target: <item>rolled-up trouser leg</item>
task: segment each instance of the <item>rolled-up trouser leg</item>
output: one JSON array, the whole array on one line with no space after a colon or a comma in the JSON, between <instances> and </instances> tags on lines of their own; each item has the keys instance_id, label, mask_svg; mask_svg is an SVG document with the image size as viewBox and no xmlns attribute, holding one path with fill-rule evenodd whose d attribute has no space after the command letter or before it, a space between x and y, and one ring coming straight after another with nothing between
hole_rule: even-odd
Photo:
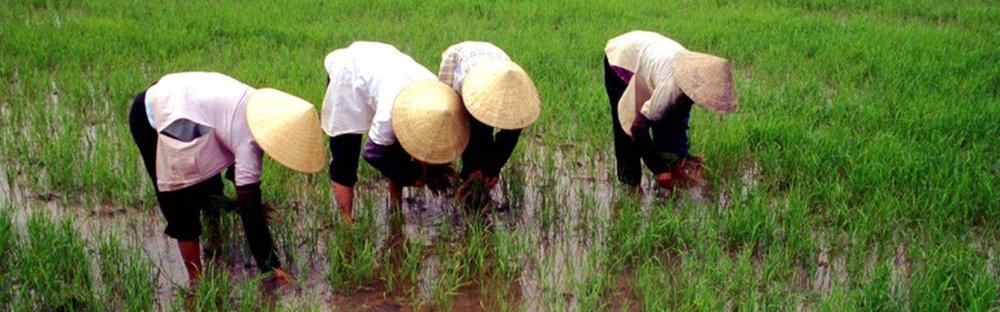
<instances>
[{"instance_id":1,"label":"rolled-up trouser leg","mask_svg":"<svg viewBox=\"0 0 1000 312\"><path fill-rule=\"evenodd\" d=\"M342 134L329 139L329 146L331 154L331 160L329 168L329 176L332 181L345 186L353 187L358 180L357 176L358 162L361 149L362 138L362 134Z\"/></svg>"}]
</instances>

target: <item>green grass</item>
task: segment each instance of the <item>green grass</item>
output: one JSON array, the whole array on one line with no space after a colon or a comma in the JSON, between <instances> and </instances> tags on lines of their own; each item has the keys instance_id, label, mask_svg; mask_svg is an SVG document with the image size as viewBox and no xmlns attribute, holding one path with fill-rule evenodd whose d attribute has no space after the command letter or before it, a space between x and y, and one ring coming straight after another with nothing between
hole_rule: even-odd
<instances>
[{"instance_id":1,"label":"green grass","mask_svg":"<svg viewBox=\"0 0 1000 312\"><path fill-rule=\"evenodd\" d=\"M20 245L24 248L19 251L19 257L14 269L16 276L13 280L19 283L17 303L13 303L14 306L30 307L41 310L82 310L97 309L100 303L96 292L97 288L90 273L93 258L86 250L86 244L77 236L71 219L64 219L60 221L53 221L44 213L33 213L28 218L26 226L27 232Z\"/></svg>"},{"instance_id":2,"label":"green grass","mask_svg":"<svg viewBox=\"0 0 1000 312\"><path fill-rule=\"evenodd\" d=\"M375 232L372 217L368 214L363 216L355 211L355 221L358 226L348 227L338 222L334 225L334 229L327 238L327 249L329 260L329 269L327 275L328 282L340 291L345 292L353 291L358 287L370 283L377 275L378 261L380 253L376 248L376 243L373 239Z\"/></svg>"},{"instance_id":3,"label":"green grass","mask_svg":"<svg viewBox=\"0 0 1000 312\"><path fill-rule=\"evenodd\" d=\"M23 199L2 193L0 205L0 281L0 308L15 310L185 309L184 290L170 289L170 299L127 285L151 285L162 279L153 254L139 252L143 237L121 232L99 238L81 234L76 226L107 206L159 216L152 187L130 138L126 117L133 96L165 73L194 70L220 71L254 86L280 88L319 105L325 91L322 57L359 39L390 42L434 71L446 46L464 40L487 40L505 49L535 80L544 104L538 122L527 129L503 177L512 212L501 216L476 216L450 240L426 246L408 241L390 247L384 242L384 184L376 170L361 164L358 226L349 230L338 226L326 174L298 175L267 159L263 175L264 199L283 213L271 223L284 263L300 280L319 279L342 297L380 286L393 303L434 308L462 308L455 290L477 289L487 310L525 310L535 308L720 310L724 309L905 310L994 310L1000 308L998 246L1000 235L1000 125L1000 7L990 1L849 0L657 1L376 1L297 1L277 3L90 1L10 1L0 3L0 125L0 167L9 186L30 195ZM623 187L613 187L609 204L601 186L615 183L613 152L600 61L605 40L632 29L648 29L673 37L689 48L730 58L741 102L735 113L722 117L695 108L691 122L692 152L705 156L710 183L699 202L686 195L637 202ZM252 281L217 271L194 295L196 306L206 309L267 306ZM251 267L234 214L223 214L227 252ZM438 272L429 302L421 302L418 283L431 255L436 257ZM272 309L317 309L331 304L324 296L305 297ZM48 199L67 217L41 213Z\"/></svg>"},{"instance_id":4,"label":"green grass","mask_svg":"<svg viewBox=\"0 0 1000 312\"><path fill-rule=\"evenodd\" d=\"M11 215L12 212L6 203L0 203L5 208L0 211L0 280L7 281L13 281L16 275L14 269L19 260L18 245L17 236ZM5 302L12 302L15 297L14 290L16 289L12 283L5 282L0 285L0 301Z\"/></svg>"},{"instance_id":5,"label":"green grass","mask_svg":"<svg viewBox=\"0 0 1000 312\"><path fill-rule=\"evenodd\" d=\"M153 269L153 265L149 259L145 258L139 249L122 244L120 235L111 233L99 242L99 268L101 272L102 287L105 291L105 302L112 309L117 310L140 311L151 311L156 305L156 280L158 273Z\"/></svg>"}]
</instances>

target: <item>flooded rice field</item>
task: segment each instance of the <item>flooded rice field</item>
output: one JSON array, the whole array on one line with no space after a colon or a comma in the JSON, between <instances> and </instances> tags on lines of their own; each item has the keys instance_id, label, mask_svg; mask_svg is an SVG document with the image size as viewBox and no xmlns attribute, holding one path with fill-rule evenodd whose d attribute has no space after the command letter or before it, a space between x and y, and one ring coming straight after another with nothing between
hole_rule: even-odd
<instances>
[{"instance_id":1,"label":"flooded rice field","mask_svg":"<svg viewBox=\"0 0 1000 312\"><path fill-rule=\"evenodd\" d=\"M759 185L760 165L748 163L739 176L740 185L714 189L678 189L669 194L643 181L646 196L639 200L614 183L613 174L599 155L584 158L598 161L586 162L535 146L525 158L539 161L518 163L489 195L492 208L487 210L461 208L449 195L436 195L421 189L405 188L402 207L389 207L384 183L377 179L358 185L364 206L355 213L357 222L354 228L341 227L330 204L321 202L312 209L300 204L278 209L271 222L284 267L294 276L294 284L278 288L259 276L243 240L238 214L224 210L220 227L224 243L216 258L206 260L216 282L230 285L229 293L220 295L222 302L237 302L249 296L253 302L268 309L382 311L449 310L512 310L535 311L570 310L635 310L653 307L682 307L685 300L699 300L684 291L705 291L689 281L707 276L736 287L756 287L765 293L777 285L793 296L796 309L813 310L819 302L886 268L891 298L908 298L913 266L906 243L864 251L860 260L828 233L814 233L816 252L789 262L775 257L774 247L725 243L748 234L726 233L706 250L694 250L715 220L750 201ZM164 221L158 210L82 202L19 187L17 181L28 178L21 170L8 169L0 182L0 203L13 210L14 224L22 229L31 214L42 211L53 220L69 218L93 254L101 253L94 245L112 232L127 246L140 249L155 283L155 310L199 310L188 303L204 293L189 284L174 241L162 233ZM736 295L718 301L725 310L739 309L740 296ZM771 198L766 205L775 210L782 202ZM722 294L740 294L720 285Z\"/></svg>"},{"instance_id":2,"label":"flooded rice field","mask_svg":"<svg viewBox=\"0 0 1000 312\"><path fill-rule=\"evenodd\" d=\"M262 292L273 292L263 300L273 307L312 307L321 310L342 310L388 311L438 309L446 302L448 310L477 310L510 307L530 311L544 311L556 307L574 309L579 303L576 289L608 268L595 255L608 253L606 226L611 219L616 193L606 170L594 168L587 174L563 175L553 179L541 179L543 165L521 166L521 180L504 179L489 195L493 208L486 212L462 209L447 195L435 195L420 189L404 188L404 200L399 210L389 207L381 181L361 185L359 190L373 204L355 213L365 234L363 238L373 251L373 270L404 271L409 269L381 268L385 266L410 266L416 270L412 285L402 277L390 287L380 275L340 288L331 285L331 255L329 241L347 231L334 221L328 221L331 212L294 209L279 212L272 224L284 265L295 278L294 286L268 290L266 283L258 285ZM171 310L185 296L191 296L186 273L174 241L163 234L164 220L158 211L102 204L86 205L54 195L40 194L18 187L17 180L27 178L23 172L8 170L0 184L0 201L14 210L15 225L23 227L30 214L42 211L52 219L70 218L85 242L96 242L109 233L115 233L127 245L141 248L143 257L151 262L159 310ZM222 224L224 245L216 259L206 259L209 270L221 270L231 284L242 285L253 280L258 273L245 247L236 212L223 212ZM496 239L496 232L503 233L502 252L487 252L495 242L482 242L461 252L479 253L478 257L504 257L502 267L492 266L488 271L474 272L456 263L454 250L466 249L469 239ZM550 162L559 166L548 170L566 170L566 166L579 166L557 155ZM618 306L634 306L627 295L613 302ZM656 192L646 181L647 191ZM643 207L654 205L648 199Z\"/></svg>"}]
</instances>

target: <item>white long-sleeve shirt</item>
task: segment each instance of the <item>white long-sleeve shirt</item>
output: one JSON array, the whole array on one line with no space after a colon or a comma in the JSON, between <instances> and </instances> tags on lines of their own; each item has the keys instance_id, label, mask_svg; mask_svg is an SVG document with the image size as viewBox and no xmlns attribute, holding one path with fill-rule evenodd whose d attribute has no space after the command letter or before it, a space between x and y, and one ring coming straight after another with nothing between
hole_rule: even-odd
<instances>
[{"instance_id":1,"label":"white long-sleeve shirt","mask_svg":"<svg viewBox=\"0 0 1000 312\"><path fill-rule=\"evenodd\" d=\"M396 142L396 138L391 123L391 111L396 97L403 88L413 81L428 79L437 79L436 76L409 56L401 52L393 46L382 43L358 41L345 48L336 50L327 55L324 62L330 80L323 104L321 120L321 125L326 134L332 137L344 134L364 134L367 130L369 139L378 145L389 146Z\"/></svg>"},{"instance_id":2,"label":"white long-sleeve shirt","mask_svg":"<svg viewBox=\"0 0 1000 312\"><path fill-rule=\"evenodd\" d=\"M628 82L634 93L623 94L621 101L633 101L645 118L652 121L659 120L665 111L675 103L683 93L676 81L671 66L674 57L679 53L687 50L680 44L655 32L641 31L632 31L611 39L606 43L605 52L609 63L622 79Z\"/></svg>"}]
</instances>

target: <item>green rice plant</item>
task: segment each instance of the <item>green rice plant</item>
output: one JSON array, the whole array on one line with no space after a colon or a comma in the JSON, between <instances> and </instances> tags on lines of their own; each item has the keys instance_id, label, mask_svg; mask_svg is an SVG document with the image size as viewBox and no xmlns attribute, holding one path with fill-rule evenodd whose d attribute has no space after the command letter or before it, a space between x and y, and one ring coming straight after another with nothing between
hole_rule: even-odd
<instances>
[{"instance_id":1,"label":"green rice plant","mask_svg":"<svg viewBox=\"0 0 1000 312\"><path fill-rule=\"evenodd\" d=\"M55 221L46 213L39 210L29 213L26 226L27 234L21 246L20 259L13 271L19 281L20 295L18 299L24 301L16 304L35 310L78 310L99 309L103 303L97 298L94 286L94 281L90 272L93 257L87 250L87 246L73 226L73 219L68 217Z\"/></svg>"},{"instance_id":2,"label":"green rice plant","mask_svg":"<svg viewBox=\"0 0 1000 312\"><path fill-rule=\"evenodd\" d=\"M508 203L512 218L523 211L523 201L525 194L525 180L526 176L525 169L527 165L523 162L524 157L512 157L503 171L501 179L497 186L507 195ZM518 147L515 151L513 155L519 155L526 152L525 148ZM519 146L523 146L521 143Z\"/></svg>"},{"instance_id":3,"label":"green rice plant","mask_svg":"<svg viewBox=\"0 0 1000 312\"><path fill-rule=\"evenodd\" d=\"M16 282L15 268L19 265L20 257L18 237L13 223L12 206L4 202L0 202L0 236L0 280L7 282L0 283L0 301L5 303L0 305L10 308L8 305L14 302L15 281Z\"/></svg>"},{"instance_id":4,"label":"green rice plant","mask_svg":"<svg viewBox=\"0 0 1000 312\"><path fill-rule=\"evenodd\" d=\"M576 268L579 272L572 280L573 289L576 301L576 309L584 311L592 311L605 310L611 301L610 295L614 284L614 275L610 273L605 269L609 255L606 251L592 250L588 259L584 261L581 268Z\"/></svg>"},{"instance_id":5,"label":"green rice plant","mask_svg":"<svg viewBox=\"0 0 1000 312\"><path fill-rule=\"evenodd\" d=\"M394 259L398 259L394 255L399 252L397 247L389 246L381 255L380 263L378 272L380 281L381 281L387 293L398 293L402 291L402 288L400 276L394 264Z\"/></svg>"},{"instance_id":6,"label":"green rice plant","mask_svg":"<svg viewBox=\"0 0 1000 312\"><path fill-rule=\"evenodd\" d=\"M218 267L212 266L205 266L200 279L187 290L183 290L175 297L175 301L172 307L175 311L222 311L233 305L233 295L237 288L228 273Z\"/></svg>"},{"instance_id":7,"label":"green rice plant","mask_svg":"<svg viewBox=\"0 0 1000 312\"><path fill-rule=\"evenodd\" d=\"M1000 113L999 7L989 0L931 1L903 0L713 1L597 1L517 2L433 0L419 3L342 1L130 3L91 1L9 1L0 3L0 80L0 166L9 184L72 215L103 205L154 208L153 189L129 136L127 114L133 95L167 72L195 70L223 72L254 86L278 88L320 105L325 89L322 55L358 39L392 43L427 67L434 70L446 45L465 40L486 40L503 48L532 76L544 104L537 122L523 131L522 140L503 173L511 205L510 224L530 220L505 232L484 227L482 243L461 240L446 251L464 261L462 278L516 281L527 270L556 275L551 254L541 255L561 235L608 245L610 262L602 271L628 275L630 270L651 270L647 275L671 280L666 307L655 299L649 306L681 310L771 309L869 310L990 310L1000 306L990 294L990 259L1000 225L1000 172L997 118ZM703 199L629 201L620 190L618 214L606 222L599 207L570 207L568 198L561 179L593 176L596 184L616 183L608 103L602 84L601 49L609 38L633 29L652 30L676 39L687 48L726 57L732 62L740 103L735 113L720 117L696 107L691 114L691 151L707 158L710 182ZM379 252L403 252L398 262L417 268L428 252L380 251L324 226L337 216L330 209L304 209L297 218L322 220L315 231L285 219L274 223L277 241L300 267L322 237L336 254L350 246L380 259ZM264 157L265 198L287 207L329 207L329 182L325 174L299 175ZM37 298L52 294L31 290L21 267L40 267L63 259L22 259L34 255L28 230L12 235L15 248L0 248L0 257L14 257L0 276L14 286L0 286L0 303L17 311L42 309ZM812 278L821 250L846 263L846 282L817 293L794 277L800 269ZM909 299L895 295L890 253L900 241L921 242L907 247L913 263ZM230 255L245 250L233 214L222 219ZM568 308L559 285L546 285L540 306L559 311ZM382 184L381 174L362 162L359 172L361 194ZM341 266L337 280L372 280ZM353 253L348 262L367 268L366 256ZM38 280L67 280L68 274L45 274ZM377 266L383 278L395 276L391 266ZM96 280L79 289L100 293ZM148 25L149 12L156 12L156 25ZM81 303L77 309L103 309Z\"/></svg>"},{"instance_id":8,"label":"green rice plant","mask_svg":"<svg viewBox=\"0 0 1000 312\"><path fill-rule=\"evenodd\" d=\"M495 274L502 280L511 281L516 278L523 268L525 255L522 251L526 244L524 239L520 238L514 230L506 226L495 226L493 229L492 242L488 242L494 250L494 257L495 264L493 270Z\"/></svg>"},{"instance_id":9,"label":"green rice plant","mask_svg":"<svg viewBox=\"0 0 1000 312\"><path fill-rule=\"evenodd\" d=\"M905 302L901 302L898 298L893 297L891 291L891 274L892 270L891 263L887 262L882 262L874 266L869 274L869 279L864 282L855 284L858 287L853 293L851 305L870 311L898 311L906 308Z\"/></svg>"},{"instance_id":10,"label":"green rice plant","mask_svg":"<svg viewBox=\"0 0 1000 312\"><path fill-rule=\"evenodd\" d=\"M481 305L486 310L511 310L520 303L515 298L515 287L519 286L514 280L502 278L497 273L492 276L482 277L470 281L470 283L476 283L478 286L478 290L481 297Z\"/></svg>"},{"instance_id":11,"label":"green rice plant","mask_svg":"<svg viewBox=\"0 0 1000 312\"><path fill-rule=\"evenodd\" d=\"M292 311L315 312L325 311L330 308L323 302L324 300L318 295L309 295L293 301L277 302L281 305L276 305L273 310L276 311Z\"/></svg>"},{"instance_id":12,"label":"green rice plant","mask_svg":"<svg viewBox=\"0 0 1000 312\"><path fill-rule=\"evenodd\" d=\"M489 259L492 251L489 243L492 241L491 232L485 223L483 216L479 216L471 219L465 225L464 237L456 252L456 256L460 258L464 270L461 274L466 278L476 278L485 277L490 267Z\"/></svg>"},{"instance_id":13,"label":"green rice plant","mask_svg":"<svg viewBox=\"0 0 1000 312\"><path fill-rule=\"evenodd\" d=\"M318 256L317 254L320 249L318 247L321 240L321 234L324 230L324 226L322 220L328 220L327 216L322 215L323 211L327 213L332 213L332 210L321 206L316 208L302 208L305 210L297 218L301 218L295 223L301 225L294 235L302 242L298 248L309 253L299 258L301 264L299 271L303 272L306 271L310 261ZM285 246L295 246L295 244L285 244ZM311 211L317 211L310 215ZM314 217L306 217L311 215Z\"/></svg>"},{"instance_id":14,"label":"green rice plant","mask_svg":"<svg viewBox=\"0 0 1000 312\"><path fill-rule=\"evenodd\" d=\"M430 299L436 309L445 310L451 310L454 296L458 294L458 290L467 284L467 279L464 275L468 268L465 267L466 263L458 254L446 254L441 257L439 269L432 282L430 283L432 288Z\"/></svg>"},{"instance_id":15,"label":"green rice plant","mask_svg":"<svg viewBox=\"0 0 1000 312\"><path fill-rule=\"evenodd\" d=\"M615 205L611 224L609 225L608 246L618 256L614 258L611 264L612 269L618 271L622 271L638 257L639 250L639 236L636 231L641 231L644 226L643 224L646 219L636 198L631 196L627 196L619 198ZM658 220L650 220L655 223Z\"/></svg>"},{"instance_id":16,"label":"green rice plant","mask_svg":"<svg viewBox=\"0 0 1000 312\"><path fill-rule=\"evenodd\" d=\"M959 237L947 237L938 242L930 242L926 253L915 255L916 264L911 283L911 308L915 310L963 310L982 311L994 309L1000 302L998 291L999 282L989 270L988 264L973 247L969 246L966 239Z\"/></svg>"},{"instance_id":17,"label":"green rice plant","mask_svg":"<svg viewBox=\"0 0 1000 312\"><path fill-rule=\"evenodd\" d=\"M373 221L369 216L356 217L354 225L350 227L345 226L341 223L333 224L333 230L327 238L327 252L329 259L329 269L327 275L327 281L339 291L350 291L359 286L373 282L378 273L376 260L380 259L378 251L375 247L375 243L372 239L373 235Z\"/></svg>"},{"instance_id":18,"label":"green rice plant","mask_svg":"<svg viewBox=\"0 0 1000 312\"><path fill-rule=\"evenodd\" d=\"M417 291L417 285L419 285L420 267L421 263L425 256L425 247L423 243L423 238L418 237L407 239L403 245L402 252L403 257L399 269L399 274L401 282L409 286L403 291L412 298L416 298Z\"/></svg>"},{"instance_id":19,"label":"green rice plant","mask_svg":"<svg viewBox=\"0 0 1000 312\"><path fill-rule=\"evenodd\" d=\"M642 211L632 197L619 202L617 213L609 227L608 243L615 256L608 262L612 269L620 271L638 264L637 262L652 259L660 259L665 260L671 253L692 247L693 242L692 225L688 222L680 210L672 209L671 204L657 207L647 212Z\"/></svg>"},{"instance_id":20,"label":"green rice plant","mask_svg":"<svg viewBox=\"0 0 1000 312\"><path fill-rule=\"evenodd\" d=\"M121 238L112 231L99 240L98 249L99 254L98 261L98 266L100 270L102 292L105 296L104 301L108 308L113 310L146 311L153 310L156 305L156 293L158 272L154 271L152 262L143 256L141 249L134 246L124 246L121 242Z\"/></svg>"},{"instance_id":21,"label":"green rice plant","mask_svg":"<svg viewBox=\"0 0 1000 312\"><path fill-rule=\"evenodd\" d=\"M275 294L269 294L268 291L275 291L273 290L266 290L262 295L261 288L264 281L273 277L273 274L265 274L255 276L246 280L238 291L238 298L235 305L241 311L261 311L272 310L274 309L273 302L269 302L269 296L275 296Z\"/></svg>"},{"instance_id":22,"label":"green rice plant","mask_svg":"<svg viewBox=\"0 0 1000 312\"><path fill-rule=\"evenodd\" d=\"M292 211L292 207L282 207L277 211L273 212L269 221L269 226L275 237L276 248L279 248L284 257L283 262L287 268L302 268L308 266L308 255L299 255L297 249L300 239L304 236L310 236L309 232L313 238L317 235L316 231L309 231L304 229L310 222L302 219L298 212ZM312 244L317 244L314 240Z\"/></svg>"},{"instance_id":23,"label":"green rice plant","mask_svg":"<svg viewBox=\"0 0 1000 312\"><path fill-rule=\"evenodd\" d=\"M766 248L775 241L775 234L778 226L774 209L765 196L754 194L747 203L743 204L738 203L723 213L721 217L722 234L727 244L727 248L736 249L744 247L755 248Z\"/></svg>"},{"instance_id":24,"label":"green rice plant","mask_svg":"<svg viewBox=\"0 0 1000 312\"><path fill-rule=\"evenodd\" d=\"M234 279L224 266L209 265L204 268L201 279L189 289L181 290L174 300L173 304L170 309L176 311L229 311L233 310L242 311L270 311L275 309L272 297L274 289L268 289L274 285L267 284L266 280L272 278L272 274L265 274L249 277L241 281Z\"/></svg>"},{"instance_id":25,"label":"green rice plant","mask_svg":"<svg viewBox=\"0 0 1000 312\"><path fill-rule=\"evenodd\" d=\"M728 274L726 270L728 265L727 259L720 257L721 251L718 245L707 245L694 248L679 255L683 267L671 272L679 272L678 278L674 279L673 287L669 290L672 297L676 298L673 307L678 310L718 310L723 308L725 303L725 295L717 285L726 285L715 283L720 280L724 280L728 283Z\"/></svg>"},{"instance_id":26,"label":"green rice plant","mask_svg":"<svg viewBox=\"0 0 1000 312\"><path fill-rule=\"evenodd\" d=\"M648 260L636 266L635 273L635 286L634 290L637 295L641 308L646 311L663 311L670 309L670 302L671 294L675 292L670 282L670 275L663 265L654 260Z\"/></svg>"}]
</instances>

